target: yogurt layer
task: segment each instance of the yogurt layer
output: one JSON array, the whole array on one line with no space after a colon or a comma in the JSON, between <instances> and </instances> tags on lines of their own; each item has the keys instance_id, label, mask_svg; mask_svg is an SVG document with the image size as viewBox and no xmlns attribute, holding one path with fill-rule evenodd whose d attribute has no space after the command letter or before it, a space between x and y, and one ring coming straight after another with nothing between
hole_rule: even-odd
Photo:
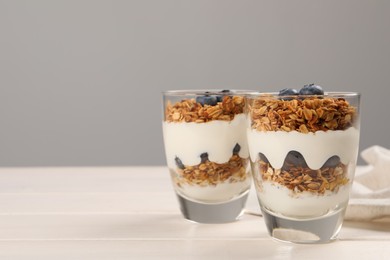
<instances>
[{"instance_id":1,"label":"yogurt layer","mask_svg":"<svg viewBox=\"0 0 390 260\"><path fill-rule=\"evenodd\" d=\"M258 193L258 197L262 206L276 213L292 217L314 217L321 216L337 208L337 206L342 206L348 203L349 193L349 185L340 187L337 193L328 191L325 194L317 195L307 191L299 193L295 193L287 188L279 184L267 181L262 183L262 191Z\"/></svg>"},{"instance_id":2,"label":"yogurt layer","mask_svg":"<svg viewBox=\"0 0 390 260\"><path fill-rule=\"evenodd\" d=\"M205 202L213 203L224 202L228 201L237 197L246 191L248 191L250 187L250 183L251 179L247 177L247 181L230 183L229 182L219 183L215 186L210 185L202 187L198 185L183 185L182 184L180 188L176 188L177 192L178 192L191 200L195 200Z\"/></svg>"},{"instance_id":3,"label":"yogurt layer","mask_svg":"<svg viewBox=\"0 0 390 260\"><path fill-rule=\"evenodd\" d=\"M282 131L273 131L261 132L254 129L248 128L247 132L247 136L251 161L255 162L258 158L260 152L266 156L273 168L279 169L282 167L287 154L291 151L297 151L301 153L309 167L314 170L320 169L329 158L335 155L339 156L342 163L345 164L356 161L358 152L359 136L359 130L353 127L351 127L346 130L326 131L318 131L314 133L302 133L295 131L288 132Z\"/></svg>"},{"instance_id":4,"label":"yogurt layer","mask_svg":"<svg viewBox=\"0 0 390 260\"><path fill-rule=\"evenodd\" d=\"M197 165L201 162L200 155L203 153L208 153L208 157L210 161L218 163L226 163L232 155L233 149L238 142L241 148L238 155L242 158L247 158L249 155L246 138L246 118L244 114L237 114L232 121L225 121L215 120L205 123L197 123L193 122L187 123L179 122L163 122L163 133L165 146L165 150L168 167L172 169L176 168L175 161L175 157L180 158L184 165Z\"/></svg>"}]
</instances>

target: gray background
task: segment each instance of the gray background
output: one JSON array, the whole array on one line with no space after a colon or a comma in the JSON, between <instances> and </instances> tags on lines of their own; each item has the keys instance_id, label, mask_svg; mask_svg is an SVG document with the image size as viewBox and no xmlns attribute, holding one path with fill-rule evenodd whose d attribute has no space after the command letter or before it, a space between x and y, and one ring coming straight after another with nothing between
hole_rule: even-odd
<instances>
[{"instance_id":1,"label":"gray background","mask_svg":"<svg viewBox=\"0 0 390 260\"><path fill-rule=\"evenodd\" d=\"M70 166L105 165L165 165L161 126L161 91L169 89L228 88L274 91L286 87L300 87L306 83L316 82L328 90L358 91L362 93L362 124L361 149L377 144L390 148L388 100L390 95L390 1L329 0L325 1L222 1L205 0L187 1L183 0L95 1L90 0L72 1L0 1L0 166Z\"/></svg>"}]
</instances>

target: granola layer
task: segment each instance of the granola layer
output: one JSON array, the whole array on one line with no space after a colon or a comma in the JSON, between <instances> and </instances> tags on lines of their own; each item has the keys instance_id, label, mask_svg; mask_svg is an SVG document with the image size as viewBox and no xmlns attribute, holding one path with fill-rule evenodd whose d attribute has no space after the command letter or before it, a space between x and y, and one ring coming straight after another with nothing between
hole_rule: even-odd
<instances>
[{"instance_id":1,"label":"granola layer","mask_svg":"<svg viewBox=\"0 0 390 260\"><path fill-rule=\"evenodd\" d=\"M328 191L333 192L337 192L340 187L349 183L348 174L348 167L340 162L336 166L330 167L323 167L317 170L313 170L308 167L305 167L293 165L289 165L287 169L275 169L267 162L260 159L257 163L259 170L261 180L254 180L257 186L261 191L261 181L268 181L276 183L286 187L295 193L300 193L306 191L321 195Z\"/></svg>"},{"instance_id":2,"label":"granola layer","mask_svg":"<svg viewBox=\"0 0 390 260\"><path fill-rule=\"evenodd\" d=\"M185 184L190 185L208 186L210 185L214 186L224 182L232 183L241 182L245 181L248 177L246 167L248 160L241 158L237 155L233 155L227 163L220 164L206 160L206 161L194 166L186 166L182 169L178 168L175 170L176 176L173 176L174 181L179 187Z\"/></svg>"},{"instance_id":3,"label":"granola layer","mask_svg":"<svg viewBox=\"0 0 390 260\"><path fill-rule=\"evenodd\" d=\"M303 133L333 130L344 130L354 125L357 113L357 109L349 104L349 102L342 98L320 97L312 96L303 98L296 98L289 100L279 98L271 97L263 97L253 100L250 105L250 110L251 128L260 131L284 131L289 132L294 130Z\"/></svg>"},{"instance_id":4,"label":"granola layer","mask_svg":"<svg viewBox=\"0 0 390 260\"><path fill-rule=\"evenodd\" d=\"M166 106L165 117L165 121L170 122L188 122L203 123L215 120L232 121L235 115L243 113L245 105L245 99L241 96L224 96L221 102L217 102L217 104L213 106L209 105L204 105L197 103L195 99L186 99L181 101L174 104L168 103Z\"/></svg>"}]
</instances>

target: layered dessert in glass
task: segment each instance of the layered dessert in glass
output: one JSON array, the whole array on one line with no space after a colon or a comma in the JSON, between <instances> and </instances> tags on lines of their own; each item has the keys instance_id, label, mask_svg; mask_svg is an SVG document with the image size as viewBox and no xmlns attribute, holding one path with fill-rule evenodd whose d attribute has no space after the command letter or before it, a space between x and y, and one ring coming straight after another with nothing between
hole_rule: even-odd
<instances>
[{"instance_id":1,"label":"layered dessert in glass","mask_svg":"<svg viewBox=\"0 0 390 260\"><path fill-rule=\"evenodd\" d=\"M277 93L270 93L254 94L248 97L248 127L247 134L255 186L260 204L269 232L273 237L283 240L306 243L326 242L335 239L340 228L349 197L349 193L355 170L359 144L359 93L323 92L319 86L310 84L301 89L300 93L292 89L285 89Z\"/></svg>"},{"instance_id":2,"label":"layered dessert in glass","mask_svg":"<svg viewBox=\"0 0 390 260\"><path fill-rule=\"evenodd\" d=\"M178 197L183 214L188 219L198 222L212 223L229 222L235 220L241 215L251 183L251 178L249 162L249 155L246 138L246 117L244 113L245 99L239 91L225 90L219 91L169 91L164 93L164 109L163 132L167 164L172 178L172 182Z\"/></svg>"}]
</instances>

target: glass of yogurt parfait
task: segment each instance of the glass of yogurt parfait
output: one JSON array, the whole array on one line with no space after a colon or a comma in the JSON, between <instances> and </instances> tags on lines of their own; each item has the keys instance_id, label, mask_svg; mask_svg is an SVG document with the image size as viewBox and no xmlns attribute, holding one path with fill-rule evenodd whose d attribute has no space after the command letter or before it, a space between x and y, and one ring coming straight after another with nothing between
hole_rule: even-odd
<instances>
[{"instance_id":1,"label":"glass of yogurt parfait","mask_svg":"<svg viewBox=\"0 0 390 260\"><path fill-rule=\"evenodd\" d=\"M182 214L188 220L201 223L223 223L235 221L242 215L251 184L251 177L248 148L246 138L246 123L244 91L226 90L179 90L163 92L164 113L163 118L163 132L166 158L174 189L177 195Z\"/></svg>"},{"instance_id":2,"label":"glass of yogurt parfait","mask_svg":"<svg viewBox=\"0 0 390 260\"><path fill-rule=\"evenodd\" d=\"M320 86L312 84L304 86L300 91L293 89L284 89L277 93L252 93L246 97L248 122L247 135L254 182L259 202L268 231L272 237L280 240L298 243L322 243L335 240L342 225L344 215L348 202L357 159L359 142L359 109L360 97L359 93L333 92L324 92Z\"/></svg>"}]
</instances>

